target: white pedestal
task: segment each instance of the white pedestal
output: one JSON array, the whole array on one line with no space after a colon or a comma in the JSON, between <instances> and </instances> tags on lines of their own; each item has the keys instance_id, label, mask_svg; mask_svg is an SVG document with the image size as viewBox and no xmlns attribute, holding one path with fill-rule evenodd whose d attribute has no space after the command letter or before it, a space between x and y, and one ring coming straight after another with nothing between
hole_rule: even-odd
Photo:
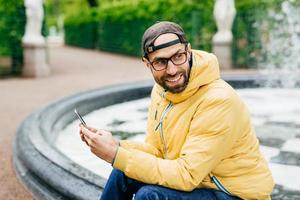
<instances>
[{"instance_id":1,"label":"white pedestal","mask_svg":"<svg viewBox=\"0 0 300 200\"><path fill-rule=\"evenodd\" d=\"M56 35L58 36L48 36L47 39L47 43L49 47L60 47L64 45L64 40L63 36L62 36Z\"/></svg>"},{"instance_id":2,"label":"white pedestal","mask_svg":"<svg viewBox=\"0 0 300 200\"><path fill-rule=\"evenodd\" d=\"M220 66L221 70L224 69L224 70L231 69L232 69L232 51L231 42L213 42L213 53L217 56Z\"/></svg>"},{"instance_id":3,"label":"white pedestal","mask_svg":"<svg viewBox=\"0 0 300 200\"><path fill-rule=\"evenodd\" d=\"M50 74L50 70L47 62L46 47L46 43L35 44L23 43L24 55L24 64L23 68L22 75L26 77L40 77L47 76Z\"/></svg>"}]
</instances>

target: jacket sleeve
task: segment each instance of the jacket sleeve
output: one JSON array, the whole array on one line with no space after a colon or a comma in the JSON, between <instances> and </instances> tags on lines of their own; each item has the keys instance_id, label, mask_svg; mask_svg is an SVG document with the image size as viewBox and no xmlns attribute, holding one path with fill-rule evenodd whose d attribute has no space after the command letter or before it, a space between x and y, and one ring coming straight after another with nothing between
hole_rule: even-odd
<instances>
[{"instance_id":1,"label":"jacket sleeve","mask_svg":"<svg viewBox=\"0 0 300 200\"><path fill-rule=\"evenodd\" d=\"M191 122L190 129L185 142L178 158L174 160L170 160L159 158L151 154L135 149L127 149L119 147L114 164L114 167L123 171L128 177L150 184L156 184L179 190L190 191L196 188L202 181L214 168L222 159L232 146L236 138L232 133L235 128L235 121L237 116L238 110L233 98L228 98L225 94L223 98L213 98L206 100L200 104Z\"/></svg>"},{"instance_id":2,"label":"jacket sleeve","mask_svg":"<svg viewBox=\"0 0 300 200\"><path fill-rule=\"evenodd\" d=\"M151 139L148 135L145 142L141 142L128 140L121 140L120 143L120 147L118 148L123 148L128 150L132 149L139 150L139 151L147 153L157 157L162 157L162 152L158 150L158 149L152 141L151 143Z\"/></svg>"}]
</instances>

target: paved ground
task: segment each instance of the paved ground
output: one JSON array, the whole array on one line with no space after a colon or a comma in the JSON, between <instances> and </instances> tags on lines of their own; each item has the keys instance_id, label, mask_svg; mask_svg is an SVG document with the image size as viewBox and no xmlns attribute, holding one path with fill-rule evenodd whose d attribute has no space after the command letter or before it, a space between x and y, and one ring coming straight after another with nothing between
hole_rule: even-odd
<instances>
[{"instance_id":1,"label":"paved ground","mask_svg":"<svg viewBox=\"0 0 300 200\"><path fill-rule=\"evenodd\" d=\"M49 50L51 70L51 76L39 79L19 78L12 78L0 79L0 128L1 126L0 136L0 199L12 200L21 199L23 200L32 199L30 195L19 182L14 173L12 162L12 146L17 127L25 117L38 108L60 98L86 90L100 87L106 85L142 80L152 78L146 67L144 67L140 59L129 57L94 51L67 47L54 47ZM256 72L242 71L228 71L229 74L252 73Z\"/></svg>"}]
</instances>

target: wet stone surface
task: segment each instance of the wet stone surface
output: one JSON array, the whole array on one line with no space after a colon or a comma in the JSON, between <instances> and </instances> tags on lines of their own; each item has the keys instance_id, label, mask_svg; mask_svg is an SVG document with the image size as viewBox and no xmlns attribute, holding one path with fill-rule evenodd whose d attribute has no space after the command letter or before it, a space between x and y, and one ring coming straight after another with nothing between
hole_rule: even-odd
<instances>
[{"instance_id":1,"label":"wet stone surface","mask_svg":"<svg viewBox=\"0 0 300 200\"><path fill-rule=\"evenodd\" d=\"M116 127L120 125L125 123L127 121L119 120L114 119L111 123L107 124L109 125L107 126Z\"/></svg>"},{"instance_id":2,"label":"wet stone surface","mask_svg":"<svg viewBox=\"0 0 300 200\"><path fill-rule=\"evenodd\" d=\"M271 158L271 162L276 163L288 165L300 166L300 153L290 152L279 151L281 152L276 156Z\"/></svg>"},{"instance_id":3,"label":"wet stone surface","mask_svg":"<svg viewBox=\"0 0 300 200\"><path fill-rule=\"evenodd\" d=\"M144 132L129 132L115 130L116 131L112 131L112 135L117 138L123 140L128 138L137 136L138 135L144 134Z\"/></svg>"},{"instance_id":4,"label":"wet stone surface","mask_svg":"<svg viewBox=\"0 0 300 200\"><path fill-rule=\"evenodd\" d=\"M288 190L283 188L282 186L276 185L273 191L272 196L272 200L295 200L300 199L300 192L298 191Z\"/></svg>"},{"instance_id":5,"label":"wet stone surface","mask_svg":"<svg viewBox=\"0 0 300 200\"><path fill-rule=\"evenodd\" d=\"M265 146L279 148L284 144L285 140L284 140L280 138L260 138L259 136L259 140L260 144Z\"/></svg>"},{"instance_id":6,"label":"wet stone surface","mask_svg":"<svg viewBox=\"0 0 300 200\"><path fill-rule=\"evenodd\" d=\"M277 142L279 142L278 145L280 144L279 140L283 141L285 141L289 139L295 138L299 130L296 127L292 126L288 126L284 125L281 123L276 124L275 122L270 123L267 121L266 123L258 125L255 125L255 128L257 136L264 142L266 142L270 144L276 140L278 140ZM278 147L280 146L275 146Z\"/></svg>"},{"instance_id":7,"label":"wet stone surface","mask_svg":"<svg viewBox=\"0 0 300 200\"><path fill-rule=\"evenodd\" d=\"M296 138L300 138L300 134L298 134L294 137Z\"/></svg>"}]
</instances>

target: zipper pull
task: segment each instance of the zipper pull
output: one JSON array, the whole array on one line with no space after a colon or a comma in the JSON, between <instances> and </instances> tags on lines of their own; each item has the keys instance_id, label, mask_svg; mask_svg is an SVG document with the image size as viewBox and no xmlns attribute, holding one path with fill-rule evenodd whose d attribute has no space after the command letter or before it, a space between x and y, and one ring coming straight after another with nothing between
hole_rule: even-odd
<instances>
[{"instance_id":1,"label":"zipper pull","mask_svg":"<svg viewBox=\"0 0 300 200\"><path fill-rule=\"evenodd\" d=\"M157 118L157 110L156 108L155 115L155 121Z\"/></svg>"}]
</instances>

